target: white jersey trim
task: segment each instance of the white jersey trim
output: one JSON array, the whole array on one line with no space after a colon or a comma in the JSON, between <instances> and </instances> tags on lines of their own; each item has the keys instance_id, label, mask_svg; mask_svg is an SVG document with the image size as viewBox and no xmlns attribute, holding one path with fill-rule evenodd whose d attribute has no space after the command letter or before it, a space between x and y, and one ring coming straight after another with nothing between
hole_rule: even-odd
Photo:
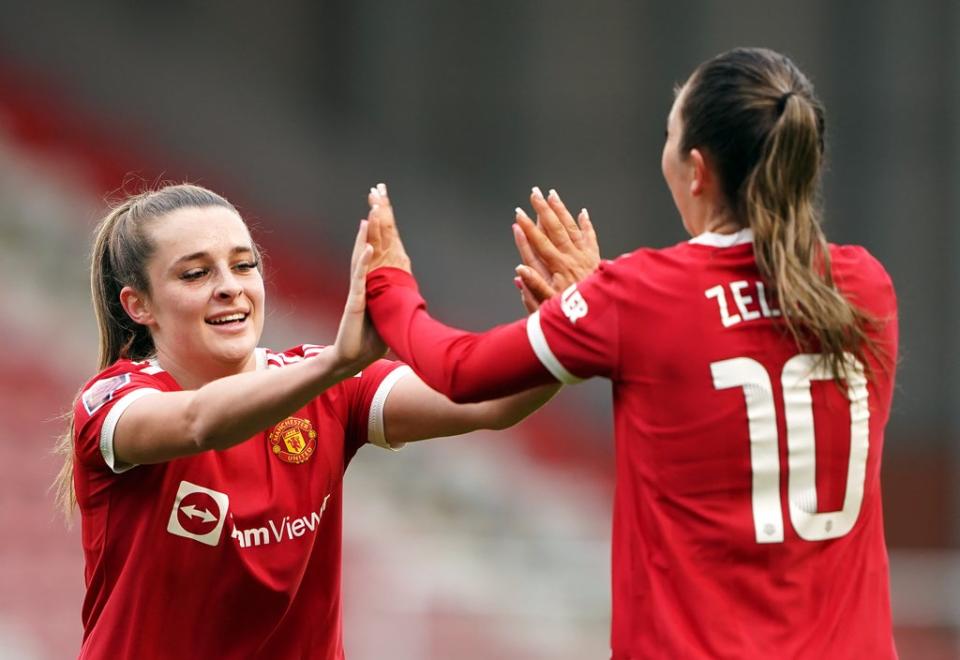
<instances>
[{"instance_id":1,"label":"white jersey trim","mask_svg":"<svg viewBox=\"0 0 960 660\"><path fill-rule=\"evenodd\" d=\"M560 382L568 385L580 383L583 379L577 377L567 370L551 350L542 329L540 322L540 309L528 317L526 325L527 336L533 350L545 368Z\"/></svg>"},{"instance_id":2,"label":"white jersey trim","mask_svg":"<svg viewBox=\"0 0 960 660\"><path fill-rule=\"evenodd\" d=\"M745 228L733 234L723 234L712 232L704 232L693 238L688 241L691 244L704 245L719 248L725 248L748 243L752 243L754 236L751 228Z\"/></svg>"},{"instance_id":3,"label":"white jersey trim","mask_svg":"<svg viewBox=\"0 0 960 660\"><path fill-rule=\"evenodd\" d=\"M115 429L120 417L132 403L146 395L161 391L153 388L140 388L129 393L115 403L108 413L101 428L99 447L103 458L108 467L117 475L137 466L134 464L118 464L115 457L113 445Z\"/></svg>"},{"instance_id":4,"label":"white jersey trim","mask_svg":"<svg viewBox=\"0 0 960 660\"><path fill-rule=\"evenodd\" d=\"M371 403L368 418L368 442L391 451L397 451L407 443L400 443L392 444L386 440L383 412L388 395L397 382L405 376L414 372L408 365L403 365L390 372L378 386Z\"/></svg>"}]
</instances>

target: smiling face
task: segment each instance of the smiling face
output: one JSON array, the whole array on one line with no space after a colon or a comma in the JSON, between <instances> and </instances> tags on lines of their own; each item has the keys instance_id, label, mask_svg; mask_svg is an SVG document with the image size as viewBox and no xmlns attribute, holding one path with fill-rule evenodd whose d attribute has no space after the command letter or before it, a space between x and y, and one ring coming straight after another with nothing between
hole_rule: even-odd
<instances>
[{"instance_id":1,"label":"smiling face","mask_svg":"<svg viewBox=\"0 0 960 660\"><path fill-rule=\"evenodd\" d=\"M155 249L147 265L150 293L136 292L126 286L120 297L132 318L150 329L159 362L186 388L198 386L215 378L255 368L254 350L262 333L264 309L264 286L251 237L242 219L232 209L216 206L184 208L149 221L145 228Z\"/></svg>"}]
</instances>

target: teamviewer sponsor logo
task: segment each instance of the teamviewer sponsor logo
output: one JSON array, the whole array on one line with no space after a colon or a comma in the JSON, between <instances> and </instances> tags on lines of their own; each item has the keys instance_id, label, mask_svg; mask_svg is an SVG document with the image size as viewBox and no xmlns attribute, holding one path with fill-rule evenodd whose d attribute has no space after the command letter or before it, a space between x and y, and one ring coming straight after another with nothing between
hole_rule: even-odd
<instances>
[{"instance_id":1,"label":"teamviewer sponsor logo","mask_svg":"<svg viewBox=\"0 0 960 660\"><path fill-rule=\"evenodd\" d=\"M197 541L215 547L219 542L229 504L229 498L227 494L219 492L185 481L181 481L168 523L167 531L172 534Z\"/></svg>"},{"instance_id":2,"label":"teamviewer sponsor logo","mask_svg":"<svg viewBox=\"0 0 960 660\"><path fill-rule=\"evenodd\" d=\"M231 515L231 522L233 529L230 535L239 545L242 549L297 539L308 533L316 533L330 497L328 493L324 498L319 510L314 511L309 514L294 518L288 515L281 518L268 520L266 526L239 528L235 524Z\"/></svg>"}]
</instances>

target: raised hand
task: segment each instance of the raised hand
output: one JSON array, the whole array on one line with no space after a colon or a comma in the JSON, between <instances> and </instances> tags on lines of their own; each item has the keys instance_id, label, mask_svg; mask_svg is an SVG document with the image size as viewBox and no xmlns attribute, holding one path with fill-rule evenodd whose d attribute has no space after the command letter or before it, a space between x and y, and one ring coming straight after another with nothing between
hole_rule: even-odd
<instances>
[{"instance_id":1,"label":"raised hand","mask_svg":"<svg viewBox=\"0 0 960 660\"><path fill-rule=\"evenodd\" d=\"M411 263L401 241L396 225L392 207L385 184L380 183L375 187L371 188L367 198L370 208L368 216L368 240L373 249L373 253L370 261L369 270L384 266L398 268L411 273Z\"/></svg>"},{"instance_id":2,"label":"raised hand","mask_svg":"<svg viewBox=\"0 0 960 660\"><path fill-rule=\"evenodd\" d=\"M337 352L338 360L353 368L360 369L385 354L387 348L366 314L366 277L375 249L368 243L369 225L368 220L362 220L356 237L351 260L351 271L349 292L334 346Z\"/></svg>"},{"instance_id":3,"label":"raised hand","mask_svg":"<svg viewBox=\"0 0 960 660\"><path fill-rule=\"evenodd\" d=\"M552 189L545 199L538 187L533 187L530 200L537 217L537 223L533 222L522 209L516 208L516 222L513 226L514 238L523 263L516 268L522 300L528 311L532 312L543 302L572 284L581 280L595 270L600 262L599 248L595 232L586 209L581 210L576 222L557 193Z\"/></svg>"}]
</instances>

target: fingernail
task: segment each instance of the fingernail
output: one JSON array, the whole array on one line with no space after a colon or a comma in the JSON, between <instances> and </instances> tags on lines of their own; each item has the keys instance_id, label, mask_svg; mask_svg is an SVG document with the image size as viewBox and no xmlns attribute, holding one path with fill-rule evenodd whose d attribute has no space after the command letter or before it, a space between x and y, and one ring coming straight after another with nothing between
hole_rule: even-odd
<instances>
[{"instance_id":1,"label":"fingernail","mask_svg":"<svg viewBox=\"0 0 960 660\"><path fill-rule=\"evenodd\" d=\"M542 200L543 196L541 191L538 186L534 186L531 190L534 195Z\"/></svg>"},{"instance_id":2,"label":"fingernail","mask_svg":"<svg viewBox=\"0 0 960 660\"><path fill-rule=\"evenodd\" d=\"M558 195L555 190L556 189L550 189L547 196L555 198L559 196Z\"/></svg>"},{"instance_id":3,"label":"fingernail","mask_svg":"<svg viewBox=\"0 0 960 660\"><path fill-rule=\"evenodd\" d=\"M515 210L515 214L518 218L524 215L523 211L520 207L516 207Z\"/></svg>"},{"instance_id":4,"label":"fingernail","mask_svg":"<svg viewBox=\"0 0 960 660\"><path fill-rule=\"evenodd\" d=\"M387 196L387 189L385 184L383 183L378 183L377 185L377 189L381 195Z\"/></svg>"},{"instance_id":5,"label":"fingernail","mask_svg":"<svg viewBox=\"0 0 960 660\"><path fill-rule=\"evenodd\" d=\"M371 187L370 190L370 194L374 196L375 197L379 197L379 193L377 189L373 187Z\"/></svg>"},{"instance_id":6,"label":"fingernail","mask_svg":"<svg viewBox=\"0 0 960 660\"><path fill-rule=\"evenodd\" d=\"M581 210L581 214L589 218L589 214L586 208L582 208Z\"/></svg>"},{"instance_id":7,"label":"fingernail","mask_svg":"<svg viewBox=\"0 0 960 660\"><path fill-rule=\"evenodd\" d=\"M516 277L512 279L514 283L516 287L516 288L522 290L522 282L520 277Z\"/></svg>"}]
</instances>

